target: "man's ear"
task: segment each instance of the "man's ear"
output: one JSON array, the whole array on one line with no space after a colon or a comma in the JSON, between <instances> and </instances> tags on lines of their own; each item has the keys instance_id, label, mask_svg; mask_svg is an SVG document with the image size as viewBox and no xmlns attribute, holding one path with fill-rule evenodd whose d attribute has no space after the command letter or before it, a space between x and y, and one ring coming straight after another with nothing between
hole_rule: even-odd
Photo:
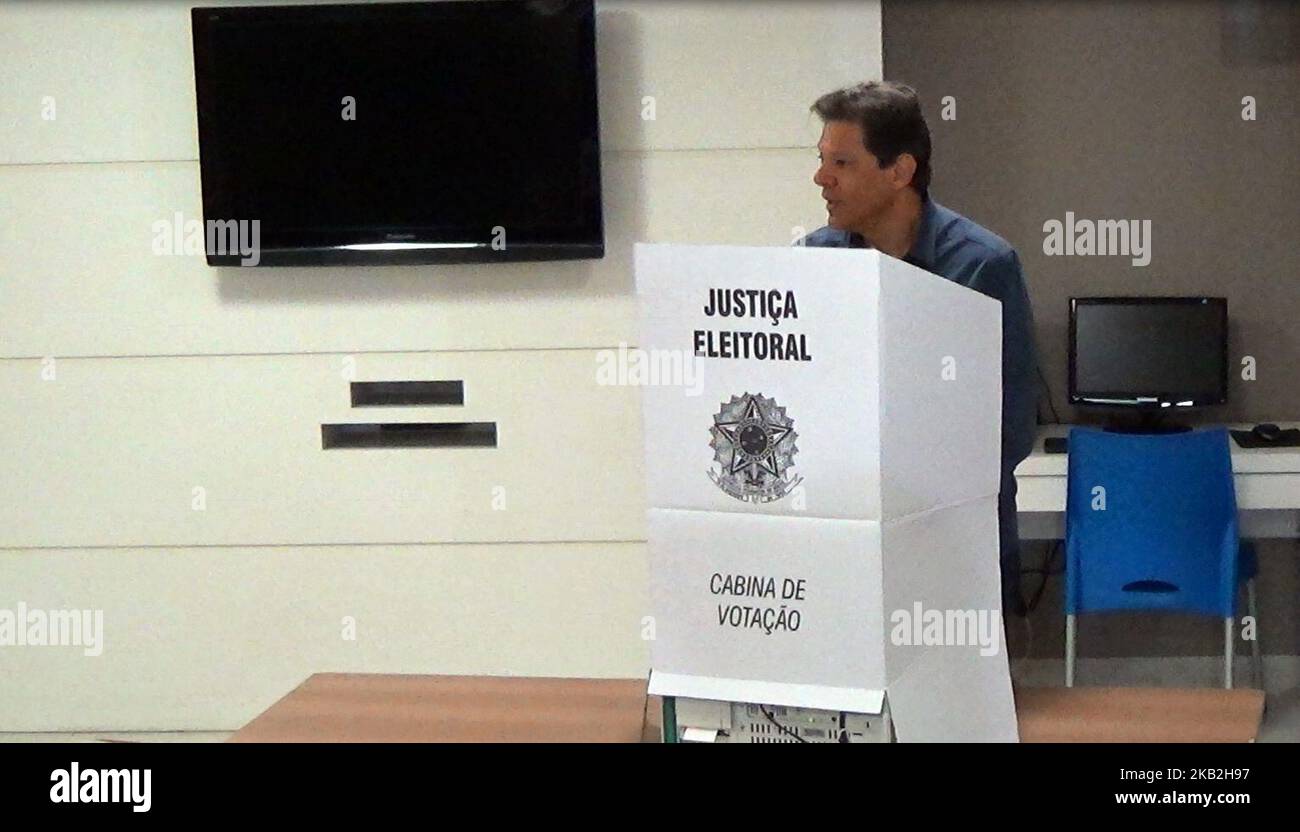
<instances>
[{"instance_id":1,"label":"man's ear","mask_svg":"<svg viewBox=\"0 0 1300 832\"><path fill-rule=\"evenodd\" d=\"M892 168L893 172L893 184L895 188L900 190L909 186L916 172L917 164L915 157L909 153L899 153Z\"/></svg>"}]
</instances>

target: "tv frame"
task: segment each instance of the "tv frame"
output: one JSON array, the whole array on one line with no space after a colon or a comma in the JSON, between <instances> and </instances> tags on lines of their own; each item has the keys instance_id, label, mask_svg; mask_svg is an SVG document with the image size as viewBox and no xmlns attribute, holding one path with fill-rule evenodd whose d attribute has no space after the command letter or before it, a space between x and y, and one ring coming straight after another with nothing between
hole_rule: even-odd
<instances>
[{"instance_id":1,"label":"tv frame","mask_svg":"<svg viewBox=\"0 0 1300 832\"><path fill-rule=\"evenodd\" d=\"M1098 296L1094 297L1070 297L1069 302L1068 345L1068 399L1070 404L1075 405L1121 408L1139 410L1180 410L1226 404L1228 392L1228 324L1227 301L1225 297L1203 296ZM1163 305L1167 306L1211 304L1218 309L1223 333L1221 364L1222 369L1215 398L1196 398L1196 394L1181 394L1177 391L1155 391L1149 395L1128 395L1106 391L1078 391L1076 381L1077 313L1080 303L1084 305Z\"/></svg>"},{"instance_id":2,"label":"tv frame","mask_svg":"<svg viewBox=\"0 0 1300 832\"><path fill-rule=\"evenodd\" d=\"M374 235L376 239L343 239L340 231L340 243L283 247L259 247L259 260L249 267L358 265L367 266L453 264L585 260L605 257L605 227L598 91L595 0L567 0L567 5L579 6L584 67L589 86L584 91L594 124L590 146L574 151L589 155L594 169L594 195L597 212L594 241L582 242L508 242L503 248L493 248L491 242L460 241L456 242L412 241L409 233ZM215 204L210 179L202 164L202 139L204 123L213 121L214 100L202 90L202 78L212 75L215 57L208 48L206 36L213 15L250 20L308 18L318 15L372 14L387 7L432 5L428 3L400 3L199 7L191 8L191 20L204 228L209 220L230 220L214 215ZM244 266L240 252L205 252L208 266ZM473 5L477 9L515 5L521 0L441 0L437 4Z\"/></svg>"}]
</instances>

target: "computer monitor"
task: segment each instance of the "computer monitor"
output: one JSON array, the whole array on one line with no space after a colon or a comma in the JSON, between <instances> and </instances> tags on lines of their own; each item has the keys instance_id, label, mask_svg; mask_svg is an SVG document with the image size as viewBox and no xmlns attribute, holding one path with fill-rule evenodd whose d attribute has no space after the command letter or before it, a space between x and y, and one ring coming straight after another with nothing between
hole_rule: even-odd
<instances>
[{"instance_id":1,"label":"computer monitor","mask_svg":"<svg viewBox=\"0 0 1300 832\"><path fill-rule=\"evenodd\" d=\"M1089 297L1070 299L1069 354L1069 399L1072 404L1106 406L1156 413L1225 403L1227 399L1227 299L1211 297Z\"/></svg>"}]
</instances>

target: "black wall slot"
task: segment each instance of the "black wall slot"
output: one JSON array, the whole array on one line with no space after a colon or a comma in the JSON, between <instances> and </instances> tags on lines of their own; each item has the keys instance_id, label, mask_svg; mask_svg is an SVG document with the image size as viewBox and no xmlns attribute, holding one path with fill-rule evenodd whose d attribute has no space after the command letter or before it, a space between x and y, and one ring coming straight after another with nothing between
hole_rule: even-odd
<instances>
[{"instance_id":1,"label":"black wall slot","mask_svg":"<svg viewBox=\"0 0 1300 832\"><path fill-rule=\"evenodd\" d=\"M464 423L393 423L321 424L323 449L348 448L404 448L415 447L438 448L463 447L496 447L496 422L468 422Z\"/></svg>"},{"instance_id":2,"label":"black wall slot","mask_svg":"<svg viewBox=\"0 0 1300 832\"><path fill-rule=\"evenodd\" d=\"M416 405L464 405L464 382L459 380L449 381L395 381L373 382L350 382L351 403L352 407L373 406Z\"/></svg>"}]
</instances>

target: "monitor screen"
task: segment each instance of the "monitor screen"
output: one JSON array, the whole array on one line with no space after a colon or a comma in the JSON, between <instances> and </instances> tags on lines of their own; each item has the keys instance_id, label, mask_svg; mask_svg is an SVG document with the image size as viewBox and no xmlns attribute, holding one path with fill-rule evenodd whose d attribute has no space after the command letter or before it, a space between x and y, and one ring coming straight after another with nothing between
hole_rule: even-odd
<instances>
[{"instance_id":1,"label":"monitor screen","mask_svg":"<svg viewBox=\"0 0 1300 832\"><path fill-rule=\"evenodd\" d=\"M192 11L204 219L260 221L261 265L343 262L471 262L599 257L603 255L593 0L489 1L205 8Z\"/></svg>"},{"instance_id":2,"label":"monitor screen","mask_svg":"<svg viewBox=\"0 0 1300 832\"><path fill-rule=\"evenodd\" d=\"M1110 298L1071 298L1069 395L1071 403L1129 406L1189 407L1225 403L1227 382L1227 316L1225 298L1108 297Z\"/></svg>"}]
</instances>

